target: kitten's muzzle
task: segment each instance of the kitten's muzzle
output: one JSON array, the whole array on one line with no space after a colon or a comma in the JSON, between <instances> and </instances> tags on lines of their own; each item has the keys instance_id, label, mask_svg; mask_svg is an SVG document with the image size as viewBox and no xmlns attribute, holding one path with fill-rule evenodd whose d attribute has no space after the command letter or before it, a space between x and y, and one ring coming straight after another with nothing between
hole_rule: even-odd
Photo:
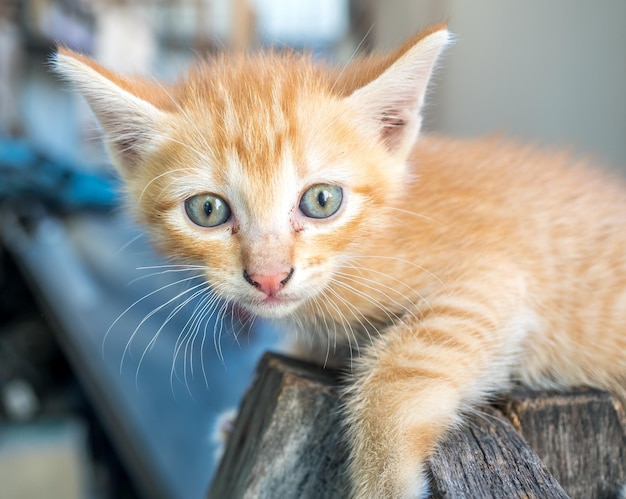
<instances>
[{"instance_id":1,"label":"kitten's muzzle","mask_svg":"<svg viewBox=\"0 0 626 499\"><path fill-rule=\"evenodd\" d=\"M249 274L244 268L243 275L244 279L250 284L268 296L273 296L285 286L292 277L294 273L294 268L291 268L289 272L278 272L268 275L255 273Z\"/></svg>"}]
</instances>

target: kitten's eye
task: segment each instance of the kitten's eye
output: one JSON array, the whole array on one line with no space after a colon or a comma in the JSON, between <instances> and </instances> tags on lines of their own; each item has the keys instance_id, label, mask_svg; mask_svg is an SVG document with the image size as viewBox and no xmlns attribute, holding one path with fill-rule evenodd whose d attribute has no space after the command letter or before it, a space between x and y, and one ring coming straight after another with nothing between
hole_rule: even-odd
<instances>
[{"instance_id":1,"label":"kitten's eye","mask_svg":"<svg viewBox=\"0 0 626 499\"><path fill-rule=\"evenodd\" d=\"M315 184L305 191L300 200L299 207L303 214L308 217L318 219L328 218L337 212L341 205L343 197L343 192L340 186L328 184Z\"/></svg>"},{"instance_id":2,"label":"kitten's eye","mask_svg":"<svg viewBox=\"0 0 626 499\"><path fill-rule=\"evenodd\" d=\"M228 221L231 216L231 211L229 205L219 196L212 194L200 194L187 199L184 204L186 213L190 220L196 225L204 227L216 227Z\"/></svg>"}]
</instances>

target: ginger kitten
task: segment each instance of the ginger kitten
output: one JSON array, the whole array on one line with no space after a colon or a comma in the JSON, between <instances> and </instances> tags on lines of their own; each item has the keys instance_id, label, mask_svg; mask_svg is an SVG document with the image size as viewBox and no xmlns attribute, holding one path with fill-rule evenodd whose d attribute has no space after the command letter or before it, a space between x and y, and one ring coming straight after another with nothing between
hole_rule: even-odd
<instances>
[{"instance_id":1,"label":"ginger kitten","mask_svg":"<svg viewBox=\"0 0 626 499\"><path fill-rule=\"evenodd\" d=\"M565 387L582 384L607 389L626 399L626 185L603 173L587 170L564 155L544 153L495 140L462 141L418 136L427 84L439 57L451 37L440 24L408 41L393 53L356 60L342 70L313 65L307 57L293 54L223 55L201 63L174 86L161 86L147 79L120 77L82 56L60 48L54 68L86 97L101 124L113 162L126 182L132 204L165 252L206 267L206 279L217 294L258 316L290 319L307 334L316 334L320 362L343 351L353 356L344 408L351 448L350 471L354 497L422 497L428 490L423 466L444 433L462 421L463 413L517 379L532 387Z\"/></svg>"}]
</instances>

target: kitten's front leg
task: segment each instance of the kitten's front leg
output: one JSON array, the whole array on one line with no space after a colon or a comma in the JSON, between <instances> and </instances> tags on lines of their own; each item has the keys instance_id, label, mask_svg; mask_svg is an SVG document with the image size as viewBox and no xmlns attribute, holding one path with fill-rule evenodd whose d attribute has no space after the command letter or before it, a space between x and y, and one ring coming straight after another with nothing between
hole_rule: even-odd
<instances>
[{"instance_id":1,"label":"kitten's front leg","mask_svg":"<svg viewBox=\"0 0 626 499\"><path fill-rule=\"evenodd\" d=\"M346 413L351 452L350 471L354 498L423 498L428 493L428 483L424 470L424 464L446 431L460 421L463 411L489 394L502 389L507 385L511 369L519 356L521 342L529 330L528 313L521 305L519 290L505 289L501 295L493 289L478 302L475 292L472 300L451 296L444 297L431 301L430 307L419 320L415 318L388 329L360 359L353 383L347 393Z\"/></svg>"}]
</instances>

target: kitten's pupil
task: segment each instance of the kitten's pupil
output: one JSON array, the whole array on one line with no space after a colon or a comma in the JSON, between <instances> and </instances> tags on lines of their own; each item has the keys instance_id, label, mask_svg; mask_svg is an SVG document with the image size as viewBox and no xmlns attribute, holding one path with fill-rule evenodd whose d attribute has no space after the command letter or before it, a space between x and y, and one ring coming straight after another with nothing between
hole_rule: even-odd
<instances>
[{"instance_id":1,"label":"kitten's pupil","mask_svg":"<svg viewBox=\"0 0 626 499\"><path fill-rule=\"evenodd\" d=\"M318 194L318 202L321 207L325 207L328 199L330 197L330 193L328 191L324 190Z\"/></svg>"},{"instance_id":2,"label":"kitten's pupil","mask_svg":"<svg viewBox=\"0 0 626 499\"><path fill-rule=\"evenodd\" d=\"M207 199L204 204L204 212L207 217L210 217L213 211L213 206L211 202Z\"/></svg>"}]
</instances>

